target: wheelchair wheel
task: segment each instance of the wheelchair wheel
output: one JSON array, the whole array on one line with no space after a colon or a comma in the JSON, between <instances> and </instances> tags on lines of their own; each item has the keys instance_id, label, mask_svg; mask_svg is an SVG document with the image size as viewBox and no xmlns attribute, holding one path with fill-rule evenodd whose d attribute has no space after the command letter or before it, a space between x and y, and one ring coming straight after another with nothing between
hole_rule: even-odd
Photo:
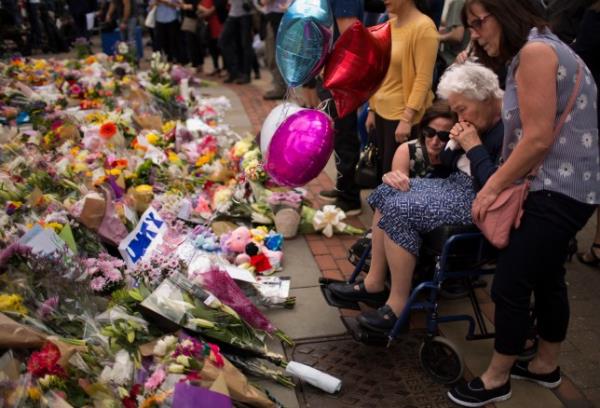
<instances>
[{"instance_id":1,"label":"wheelchair wheel","mask_svg":"<svg viewBox=\"0 0 600 408\"><path fill-rule=\"evenodd\" d=\"M446 338L437 335L436 337L428 338L423 342L419 351L419 357L421 365L426 372L437 382L443 384L453 384L462 378L464 370L464 363L462 357L457 348L451 341Z\"/></svg>"}]
</instances>

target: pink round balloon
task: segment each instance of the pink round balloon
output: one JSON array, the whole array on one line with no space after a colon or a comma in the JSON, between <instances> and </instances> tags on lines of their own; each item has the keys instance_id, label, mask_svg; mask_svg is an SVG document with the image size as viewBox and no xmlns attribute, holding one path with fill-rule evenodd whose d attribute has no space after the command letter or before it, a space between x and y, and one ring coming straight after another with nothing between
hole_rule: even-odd
<instances>
[{"instance_id":1,"label":"pink round balloon","mask_svg":"<svg viewBox=\"0 0 600 408\"><path fill-rule=\"evenodd\" d=\"M268 174L278 183L286 186L295 187L304 185L317 176L323 170L333 151L334 145L334 132L332 119L326 114L318 110L306 109L289 116L277 129L268 148L268 153L265 168Z\"/></svg>"}]
</instances>

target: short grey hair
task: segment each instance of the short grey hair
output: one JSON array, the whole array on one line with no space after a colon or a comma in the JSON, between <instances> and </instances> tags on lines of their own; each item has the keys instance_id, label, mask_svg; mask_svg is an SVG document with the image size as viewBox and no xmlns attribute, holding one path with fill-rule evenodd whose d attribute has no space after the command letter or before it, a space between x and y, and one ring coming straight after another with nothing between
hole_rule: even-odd
<instances>
[{"instance_id":1,"label":"short grey hair","mask_svg":"<svg viewBox=\"0 0 600 408\"><path fill-rule=\"evenodd\" d=\"M483 101L491 97L501 99L504 92L500 89L498 77L492 70L476 62L468 61L461 64L457 63L453 64L445 71L440 80L437 90L437 95L443 99L447 99L452 94L460 94L470 99Z\"/></svg>"}]
</instances>

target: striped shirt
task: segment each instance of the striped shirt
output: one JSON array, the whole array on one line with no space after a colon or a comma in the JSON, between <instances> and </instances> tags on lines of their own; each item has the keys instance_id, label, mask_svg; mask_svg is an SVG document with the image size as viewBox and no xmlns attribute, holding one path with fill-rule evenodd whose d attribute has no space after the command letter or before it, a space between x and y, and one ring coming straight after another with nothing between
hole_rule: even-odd
<instances>
[{"instance_id":1,"label":"striped shirt","mask_svg":"<svg viewBox=\"0 0 600 408\"><path fill-rule=\"evenodd\" d=\"M571 49L548 30L540 32L534 27L530 33L528 41L542 42L551 46L557 54L558 64L556 81L557 91L557 108L555 124L559 121L571 95L576 80L578 63L583 67L581 84L574 107L568 115L565 123L530 187L530 191L549 190L563 194L581 202L592 204L600 204L600 148L598 135L597 110L597 88L590 71ZM519 62L518 54L509 66L503 104L504 137L502 157L505 161L523 135L514 74Z\"/></svg>"}]
</instances>

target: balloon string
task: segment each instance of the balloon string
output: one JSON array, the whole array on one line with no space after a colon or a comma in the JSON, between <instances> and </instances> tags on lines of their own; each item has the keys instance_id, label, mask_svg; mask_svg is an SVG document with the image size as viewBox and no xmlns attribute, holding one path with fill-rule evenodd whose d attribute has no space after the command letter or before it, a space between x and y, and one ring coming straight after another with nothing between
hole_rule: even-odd
<instances>
[{"instance_id":1,"label":"balloon string","mask_svg":"<svg viewBox=\"0 0 600 408\"><path fill-rule=\"evenodd\" d=\"M332 98L329 98L322 101L321 102L317 107L316 109L321 111L325 113L327 113L329 105L330 105L333 100Z\"/></svg>"}]
</instances>

